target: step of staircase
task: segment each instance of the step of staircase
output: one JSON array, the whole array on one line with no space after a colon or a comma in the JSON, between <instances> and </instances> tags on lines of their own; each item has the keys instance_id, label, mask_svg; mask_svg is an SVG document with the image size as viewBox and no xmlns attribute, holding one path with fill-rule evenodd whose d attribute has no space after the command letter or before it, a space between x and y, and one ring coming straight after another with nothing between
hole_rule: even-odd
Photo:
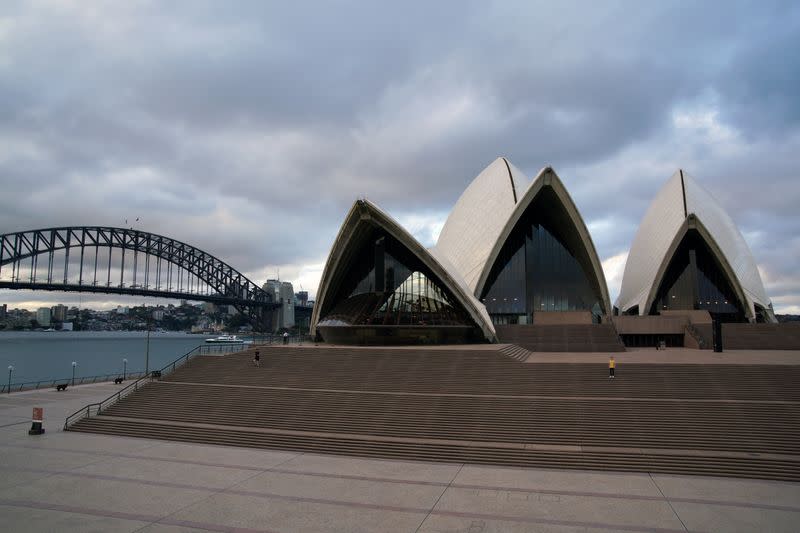
<instances>
[{"instance_id":1,"label":"step of staircase","mask_svg":"<svg viewBox=\"0 0 800 533\"><path fill-rule=\"evenodd\" d=\"M800 481L800 365L726 365L620 364L617 379L608 380L606 364L523 363L527 349L510 346L462 349L261 348L261 368L252 365L252 350L220 357L197 357L159 382L150 383L97 415L77 422L69 430L138 437L375 457L501 465L715 475Z\"/></svg>"},{"instance_id":2,"label":"step of staircase","mask_svg":"<svg viewBox=\"0 0 800 533\"><path fill-rule=\"evenodd\" d=\"M356 439L337 434L321 435L299 432L288 434L255 431L238 427L195 427L180 423L163 424L150 421L135 421L99 416L80 421L73 430L113 435L217 445L227 445L303 452L401 460L445 462L509 466L675 474L709 475L727 477L746 477L797 482L800 478L800 462L796 456L765 456L717 453L698 454L691 449L668 454L656 449L606 448L576 448L568 449L551 447L495 445L460 443L448 441L394 441L386 439Z\"/></svg>"},{"instance_id":3,"label":"step of staircase","mask_svg":"<svg viewBox=\"0 0 800 533\"><path fill-rule=\"evenodd\" d=\"M500 349L499 352L517 361L523 362L526 361L532 352L526 348L514 344L510 344Z\"/></svg>"}]
</instances>

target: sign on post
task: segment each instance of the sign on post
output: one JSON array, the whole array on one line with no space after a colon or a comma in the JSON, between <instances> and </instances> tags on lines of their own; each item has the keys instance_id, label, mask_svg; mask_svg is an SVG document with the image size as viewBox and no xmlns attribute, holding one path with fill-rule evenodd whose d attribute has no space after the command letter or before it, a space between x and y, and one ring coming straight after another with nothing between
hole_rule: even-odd
<instances>
[{"instance_id":1,"label":"sign on post","mask_svg":"<svg viewBox=\"0 0 800 533\"><path fill-rule=\"evenodd\" d=\"M29 431L29 435L39 435L45 432L44 428L42 427L43 417L43 408L39 407L34 407L32 417L32 426Z\"/></svg>"}]
</instances>

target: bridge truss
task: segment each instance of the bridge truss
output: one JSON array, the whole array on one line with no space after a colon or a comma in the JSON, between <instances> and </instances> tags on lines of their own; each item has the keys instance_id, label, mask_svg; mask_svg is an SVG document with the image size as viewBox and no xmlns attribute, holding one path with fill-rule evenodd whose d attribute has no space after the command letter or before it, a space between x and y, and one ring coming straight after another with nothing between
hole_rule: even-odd
<instances>
[{"instance_id":1,"label":"bridge truss","mask_svg":"<svg viewBox=\"0 0 800 533\"><path fill-rule=\"evenodd\" d=\"M0 234L0 288L101 293L206 301L222 305L232 305L247 317L257 329L268 327L269 311L281 305L272 301L272 296L229 265L204 251L171 238L133 229L93 226L52 228Z\"/></svg>"}]
</instances>

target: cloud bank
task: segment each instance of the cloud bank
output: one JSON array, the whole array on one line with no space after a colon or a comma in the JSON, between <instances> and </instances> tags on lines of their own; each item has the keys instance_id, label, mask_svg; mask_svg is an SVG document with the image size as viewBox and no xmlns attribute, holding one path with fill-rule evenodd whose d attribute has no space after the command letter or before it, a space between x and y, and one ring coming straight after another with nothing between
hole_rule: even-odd
<instances>
[{"instance_id":1,"label":"cloud bank","mask_svg":"<svg viewBox=\"0 0 800 533\"><path fill-rule=\"evenodd\" d=\"M589 225L615 299L625 256L641 217L660 186L680 166L715 195L738 224L759 263L767 291L778 312L800 312L800 227L797 153L800 146L800 5L792 2L657 3L443 2L381 6L352 2L288 5L259 2L9 2L0 7L0 233L62 225L123 225L126 219L140 218L139 228L185 241L222 258L258 283L277 274L314 294L325 258L343 218L355 198L366 196L408 226L423 243L433 244L446 215L470 180L497 156L504 155L531 177L544 165L554 165ZM0 297L11 304L37 301L30 293L5 291Z\"/></svg>"}]
</instances>

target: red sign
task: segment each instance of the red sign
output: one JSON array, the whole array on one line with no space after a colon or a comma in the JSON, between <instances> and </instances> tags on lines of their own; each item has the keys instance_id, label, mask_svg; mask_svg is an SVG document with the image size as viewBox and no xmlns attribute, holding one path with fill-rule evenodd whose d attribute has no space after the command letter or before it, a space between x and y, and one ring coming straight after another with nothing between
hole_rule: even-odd
<instances>
[{"instance_id":1,"label":"red sign","mask_svg":"<svg viewBox=\"0 0 800 533\"><path fill-rule=\"evenodd\" d=\"M43 408L38 407L34 407L33 410L32 421L35 422L42 422L43 420Z\"/></svg>"}]
</instances>

